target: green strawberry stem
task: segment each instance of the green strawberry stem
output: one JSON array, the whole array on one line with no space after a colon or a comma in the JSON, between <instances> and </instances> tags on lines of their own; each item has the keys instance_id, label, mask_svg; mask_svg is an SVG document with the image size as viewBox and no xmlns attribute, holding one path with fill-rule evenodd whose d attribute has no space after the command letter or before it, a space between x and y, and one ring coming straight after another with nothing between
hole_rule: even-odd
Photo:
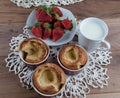
<instances>
[{"instance_id":1,"label":"green strawberry stem","mask_svg":"<svg viewBox=\"0 0 120 98\"><path fill-rule=\"evenodd\" d=\"M60 15L59 17L58 13L54 12L55 15L57 20L60 21Z\"/></svg>"},{"instance_id":2,"label":"green strawberry stem","mask_svg":"<svg viewBox=\"0 0 120 98\"><path fill-rule=\"evenodd\" d=\"M34 9L37 10L41 8L41 9L45 10L46 8L46 6L44 5L40 5L36 8Z\"/></svg>"},{"instance_id":3,"label":"green strawberry stem","mask_svg":"<svg viewBox=\"0 0 120 98\"><path fill-rule=\"evenodd\" d=\"M44 25L44 28L52 28L52 24L48 23L44 23L43 27Z\"/></svg>"},{"instance_id":4,"label":"green strawberry stem","mask_svg":"<svg viewBox=\"0 0 120 98\"><path fill-rule=\"evenodd\" d=\"M32 29L34 27L42 25L41 24L41 22L37 22L32 26L27 27L27 29Z\"/></svg>"}]
</instances>

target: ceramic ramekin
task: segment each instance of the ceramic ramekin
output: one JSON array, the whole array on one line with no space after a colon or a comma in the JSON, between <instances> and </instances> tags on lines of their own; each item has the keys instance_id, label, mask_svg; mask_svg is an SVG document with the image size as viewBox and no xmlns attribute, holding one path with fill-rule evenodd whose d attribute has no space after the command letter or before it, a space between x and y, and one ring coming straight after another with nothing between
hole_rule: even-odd
<instances>
[{"instance_id":1,"label":"ceramic ramekin","mask_svg":"<svg viewBox=\"0 0 120 98\"><path fill-rule=\"evenodd\" d=\"M49 47L45 42L40 39L36 38L28 38L24 40L19 44L18 49L19 53L19 57L20 57L22 61L28 65L38 65L45 62L49 56L50 51ZM23 53L20 49L21 44L25 42L26 40L30 40L31 39L35 39L43 43L43 45L45 45L47 53L45 57L45 58L38 62L30 63L32 62L27 62L23 57L24 54Z\"/></svg>"},{"instance_id":2,"label":"ceramic ramekin","mask_svg":"<svg viewBox=\"0 0 120 98\"><path fill-rule=\"evenodd\" d=\"M60 66L64 71L67 75L75 75L81 72L87 65L89 57L87 51L82 47L80 45L74 44L75 45L79 46L80 49L81 48L87 55L87 59L86 64L82 66L82 67L77 70L70 69L64 66L61 62L59 57L60 53L60 52L64 47L61 48L59 52L58 50L57 56L57 60Z\"/></svg>"}]
</instances>

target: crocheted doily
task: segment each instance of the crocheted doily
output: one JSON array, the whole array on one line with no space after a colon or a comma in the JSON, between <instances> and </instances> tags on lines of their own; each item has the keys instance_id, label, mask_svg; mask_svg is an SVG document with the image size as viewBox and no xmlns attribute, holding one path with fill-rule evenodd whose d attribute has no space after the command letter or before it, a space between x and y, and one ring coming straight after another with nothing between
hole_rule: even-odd
<instances>
[{"instance_id":1,"label":"crocheted doily","mask_svg":"<svg viewBox=\"0 0 120 98\"><path fill-rule=\"evenodd\" d=\"M89 54L89 62L87 66L77 75L73 76L67 76L67 82L65 86L65 90L60 93L59 95L55 96L55 98L63 98L61 97L65 96L65 98L86 98L86 93L87 95L90 91L89 86L91 86L94 88L102 88L107 85L108 85L108 83L107 81L109 77L108 78L107 72L107 68L103 68L106 67L102 65L106 65L110 64L110 59L112 58L110 54L112 53L109 51L97 51L97 50ZM7 64L6 63L6 67L8 67L10 72L14 72L19 77L20 81L22 84L22 86L28 88L26 89L30 89L32 88L31 83L31 77L34 70L26 65L20 58L18 54L18 49L17 51L18 45L22 40L23 40L29 37L28 35L28 31L25 26L23 30L24 32L16 37L12 37L10 44L10 48L11 52L5 60ZM48 62L52 62L57 63L56 56L58 50L62 47L60 46L52 47L54 46L50 47L50 55L48 59ZM69 43L77 43L77 41L73 41L73 40Z\"/></svg>"},{"instance_id":2,"label":"crocheted doily","mask_svg":"<svg viewBox=\"0 0 120 98\"><path fill-rule=\"evenodd\" d=\"M64 5L75 4L73 3L84 1L82 0L9 0L12 2L16 4L17 6L26 8L30 8L32 6L45 5L49 5L53 4L58 5Z\"/></svg>"}]
</instances>

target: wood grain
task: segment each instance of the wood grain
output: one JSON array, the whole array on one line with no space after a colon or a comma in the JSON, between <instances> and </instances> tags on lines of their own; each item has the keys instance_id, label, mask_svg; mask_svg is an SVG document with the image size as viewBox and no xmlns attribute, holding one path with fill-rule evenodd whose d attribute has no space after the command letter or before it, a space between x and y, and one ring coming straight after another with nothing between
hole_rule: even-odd
<instances>
[{"instance_id":1,"label":"wood grain","mask_svg":"<svg viewBox=\"0 0 120 98\"><path fill-rule=\"evenodd\" d=\"M113 57L109 66L105 66L108 68L108 74L110 77L109 81L108 79L109 85L101 89L93 89L91 86L91 90L90 94L87 95L87 98L120 98L120 51L120 0L84 0L84 1L80 3L76 3L71 5L65 6L62 5L62 7L66 8L72 11L75 16L78 19L76 20L81 20L88 17L97 17L102 19L108 24L109 28L109 33L106 39L107 40L111 43L111 47L110 51L112 52L112 57ZM27 9L20 7L18 7L14 4L9 1L11 0L0 0L0 98L40 98L38 94L33 90L26 90L26 89L22 87L21 83L19 81L18 77L13 73L8 72L8 68L6 68L6 64L4 60L7 56L10 51L9 50L9 44L10 40L13 36L17 36L17 35L22 33L23 31L22 29L25 25L26 20L29 14L34 8L34 7Z\"/></svg>"}]
</instances>

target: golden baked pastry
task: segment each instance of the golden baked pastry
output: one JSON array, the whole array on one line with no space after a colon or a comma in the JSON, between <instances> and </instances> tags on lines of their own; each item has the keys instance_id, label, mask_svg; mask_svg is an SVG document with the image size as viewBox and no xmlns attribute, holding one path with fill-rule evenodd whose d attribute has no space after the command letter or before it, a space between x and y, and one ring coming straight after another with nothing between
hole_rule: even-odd
<instances>
[{"instance_id":1,"label":"golden baked pastry","mask_svg":"<svg viewBox=\"0 0 120 98\"><path fill-rule=\"evenodd\" d=\"M53 63L45 63L41 65L37 67L37 68L33 74L32 80L33 82L33 86L34 84L35 88L42 93L47 94L54 94L60 91L61 89L65 84L66 80L66 76L63 70L57 65Z\"/></svg>"},{"instance_id":2,"label":"golden baked pastry","mask_svg":"<svg viewBox=\"0 0 120 98\"><path fill-rule=\"evenodd\" d=\"M76 45L68 44L60 50L59 55L59 59L62 65L67 68L73 70L77 70L84 66L86 63L88 58L87 54L83 49Z\"/></svg>"},{"instance_id":3,"label":"golden baked pastry","mask_svg":"<svg viewBox=\"0 0 120 98\"><path fill-rule=\"evenodd\" d=\"M23 52L23 58L26 62L31 63L36 63L40 62L44 60L48 54L49 49L48 48L46 44L42 41L36 38L29 38L25 40L20 44L19 50Z\"/></svg>"}]
</instances>

